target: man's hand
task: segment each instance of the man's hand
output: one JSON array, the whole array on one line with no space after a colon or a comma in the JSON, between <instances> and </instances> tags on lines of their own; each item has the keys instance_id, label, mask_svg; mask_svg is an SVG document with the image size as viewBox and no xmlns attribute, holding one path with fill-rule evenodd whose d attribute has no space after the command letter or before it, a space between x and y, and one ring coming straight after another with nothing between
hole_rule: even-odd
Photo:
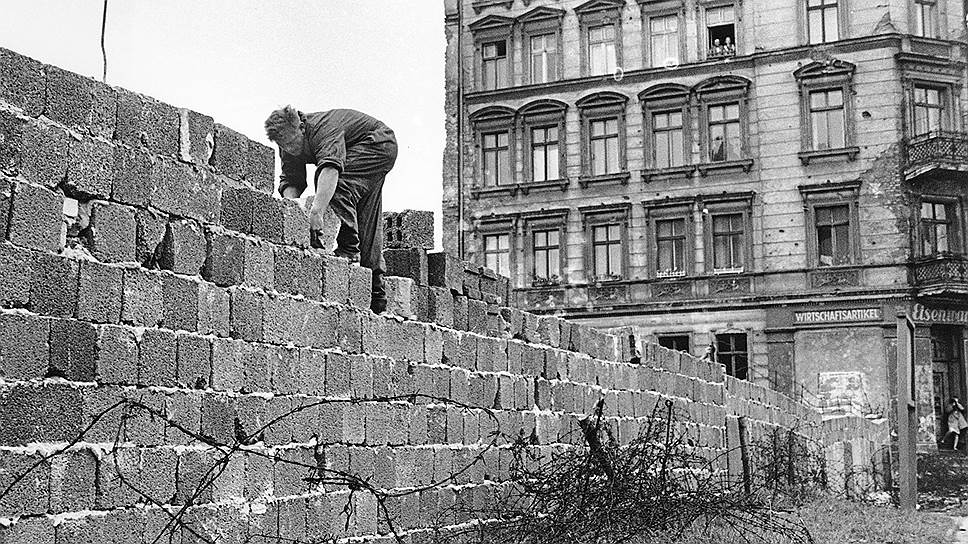
<instances>
[{"instance_id":1,"label":"man's hand","mask_svg":"<svg viewBox=\"0 0 968 544\"><path fill-rule=\"evenodd\" d=\"M310 211L309 218L310 226L310 230L314 232L319 232L323 230L324 226L324 219L326 206L318 206L314 204Z\"/></svg>"},{"instance_id":2,"label":"man's hand","mask_svg":"<svg viewBox=\"0 0 968 544\"><path fill-rule=\"evenodd\" d=\"M301 195L301 191L294 187L290 186L284 188L282 195L284 198L293 199L297 198Z\"/></svg>"}]
</instances>

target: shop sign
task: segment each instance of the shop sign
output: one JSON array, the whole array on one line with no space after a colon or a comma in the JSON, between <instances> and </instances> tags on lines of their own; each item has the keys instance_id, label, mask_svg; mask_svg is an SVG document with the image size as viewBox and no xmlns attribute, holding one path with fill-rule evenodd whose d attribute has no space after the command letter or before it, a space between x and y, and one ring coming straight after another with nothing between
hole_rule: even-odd
<instances>
[{"instance_id":1,"label":"shop sign","mask_svg":"<svg viewBox=\"0 0 968 544\"><path fill-rule=\"evenodd\" d=\"M876 307L874 308L840 309L798 312L794 312L794 323L799 324L833 323L863 321L879 321L883 318L881 308Z\"/></svg>"},{"instance_id":2,"label":"shop sign","mask_svg":"<svg viewBox=\"0 0 968 544\"><path fill-rule=\"evenodd\" d=\"M968 309L961 310L940 308L931 308L927 307L922 304L915 304L912 309L911 315L911 319L917 322L924 323L943 323L968 325Z\"/></svg>"}]
</instances>

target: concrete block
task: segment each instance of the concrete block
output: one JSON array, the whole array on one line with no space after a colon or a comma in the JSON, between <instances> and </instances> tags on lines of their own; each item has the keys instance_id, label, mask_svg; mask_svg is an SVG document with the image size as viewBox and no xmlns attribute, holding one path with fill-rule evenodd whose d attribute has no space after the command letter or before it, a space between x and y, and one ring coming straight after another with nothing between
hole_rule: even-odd
<instances>
[{"instance_id":1,"label":"concrete block","mask_svg":"<svg viewBox=\"0 0 968 544\"><path fill-rule=\"evenodd\" d=\"M28 116L37 117L44 111L46 96L46 80L43 64L33 59L0 47L0 99L16 107L21 108Z\"/></svg>"},{"instance_id":2,"label":"concrete block","mask_svg":"<svg viewBox=\"0 0 968 544\"><path fill-rule=\"evenodd\" d=\"M399 316L409 319L416 319L416 283L412 279L393 276L386 276L384 279L388 302L388 310Z\"/></svg>"},{"instance_id":3,"label":"concrete block","mask_svg":"<svg viewBox=\"0 0 968 544\"><path fill-rule=\"evenodd\" d=\"M80 261L79 266L79 281L77 307L77 315L78 319L95 323L118 323L121 317L122 301L123 269L90 261Z\"/></svg>"},{"instance_id":4,"label":"concrete block","mask_svg":"<svg viewBox=\"0 0 968 544\"><path fill-rule=\"evenodd\" d=\"M237 392L243 389L245 381L245 370L247 359L252 353L252 347L243 341L218 338L212 341L212 372L211 385L213 389L221 391L230 391Z\"/></svg>"},{"instance_id":5,"label":"concrete block","mask_svg":"<svg viewBox=\"0 0 968 544\"><path fill-rule=\"evenodd\" d=\"M186 450L179 455L176 474L176 492L173 500L175 504L202 504L211 502L213 493L211 484L213 476L215 463L212 453L206 451Z\"/></svg>"},{"instance_id":6,"label":"concrete block","mask_svg":"<svg viewBox=\"0 0 968 544\"><path fill-rule=\"evenodd\" d=\"M180 160L197 164L208 164L214 147L214 118L182 107L179 111L179 156Z\"/></svg>"},{"instance_id":7,"label":"concrete block","mask_svg":"<svg viewBox=\"0 0 968 544\"><path fill-rule=\"evenodd\" d=\"M263 324L267 297L260 293L239 288L230 288L231 301L230 308L230 335L235 338L259 342L263 341Z\"/></svg>"},{"instance_id":8,"label":"concrete block","mask_svg":"<svg viewBox=\"0 0 968 544\"><path fill-rule=\"evenodd\" d=\"M99 383L121 385L134 385L138 383L139 350L137 337L130 328L109 325L97 327L96 362L96 379Z\"/></svg>"},{"instance_id":9,"label":"concrete block","mask_svg":"<svg viewBox=\"0 0 968 544\"><path fill-rule=\"evenodd\" d=\"M276 347L269 349L269 362L270 384L272 391L278 394L292 395L296 393L299 362L299 353L297 349L290 347Z\"/></svg>"},{"instance_id":10,"label":"concrete block","mask_svg":"<svg viewBox=\"0 0 968 544\"><path fill-rule=\"evenodd\" d=\"M215 178L193 166L171 160L159 160L153 166L151 174L152 193L150 199L150 204L160 210L177 216L190 218L207 223L214 222L220 212L220 191Z\"/></svg>"},{"instance_id":11,"label":"concrete block","mask_svg":"<svg viewBox=\"0 0 968 544\"><path fill-rule=\"evenodd\" d=\"M143 145L142 130L142 115L144 108L144 103L142 97L136 93L120 88L115 88L117 95L117 122L115 138L132 147L138 147Z\"/></svg>"},{"instance_id":12,"label":"concrete block","mask_svg":"<svg viewBox=\"0 0 968 544\"><path fill-rule=\"evenodd\" d=\"M483 335L487 335L487 304L482 301L469 299L468 302L468 331Z\"/></svg>"},{"instance_id":13,"label":"concrete block","mask_svg":"<svg viewBox=\"0 0 968 544\"><path fill-rule=\"evenodd\" d=\"M454 302L454 298L450 290L442 287L430 287L428 293L428 318L442 327L453 328L455 319Z\"/></svg>"},{"instance_id":14,"label":"concrete block","mask_svg":"<svg viewBox=\"0 0 968 544\"><path fill-rule=\"evenodd\" d=\"M318 301L321 297L323 266L323 261L312 254L300 249L286 246L276 246L274 253L274 286L276 291L298 295L300 294Z\"/></svg>"},{"instance_id":15,"label":"concrete block","mask_svg":"<svg viewBox=\"0 0 968 544\"><path fill-rule=\"evenodd\" d=\"M111 199L125 204L141 207L147 206L152 193L154 177L152 173L154 162L151 156L142 149L118 146L114 148L113 171L111 183Z\"/></svg>"},{"instance_id":16,"label":"concrete block","mask_svg":"<svg viewBox=\"0 0 968 544\"><path fill-rule=\"evenodd\" d=\"M352 263L349 267L348 299L348 303L354 306L365 309L370 308L372 288L372 270Z\"/></svg>"},{"instance_id":17,"label":"concrete block","mask_svg":"<svg viewBox=\"0 0 968 544\"><path fill-rule=\"evenodd\" d=\"M79 277L79 266L77 261L47 254L35 254L31 267L32 275L30 279L30 298L29 309L35 313L57 317L73 317L77 308Z\"/></svg>"},{"instance_id":18,"label":"concrete block","mask_svg":"<svg viewBox=\"0 0 968 544\"><path fill-rule=\"evenodd\" d=\"M298 201L282 200L280 203L283 215L283 235L282 244L306 248L311 247L310 240L310 231L308 214L298 203ZM326 216L327 216L331 225L339 221L328 207ZM335 230L331 238L335 240ZM322 239L327 239L328 235L324 235ZM271 193L271 183L269 187Z\"/></svg>"},{"instance_id":19,"label":"concrete block","mask_svg":"<svg viewBox=\"0 0 968 544\"><path fill-rule=\"evenodd\" d=\"M339 311L339 317L338 344L340 349L347 353L361 353L363 349L363 319L364 311L357 308L345 307L341 307Z\"/></svg>"},{"instance_id":20,"label":"concrete block","mask_svg":"<svg viewBox=\"0 0 968 544\"><path fill-rule=\"evenodd\" d=\"M354 355L349 357L350 363L350 396L354 399L368 399L373 397L373 358L368 355Z\"/></svg>"},{"instance_id":21,"label":"concrete block","mask_svg":"<svg viewBox=\"0 0 968 544\"><path fill-rule=\"evenodd\" d=\"M81 431L82 419L82 399L80 390L67 384L46 383L42 385L15 385L0 391L0 419L5 423L0 429L0 444L7 446L21 446L34 442L67 442L75 440ZM5 463L0 463L0 466L11 467Z\"/></svg>"},{"instance_id":22,"label":"concrete block","mask_svg":"<svg viewBox=\"0 0 968 544\"><path fill-rule=\"evenodd\" d=\"M458 294L453 291L451 291L453 297L454 315L454 321L453 328L459 330L465 331L469 330L468 315L468 298L462 294Z\"/></svg>"},{"instance_id":23,"label":"concrete block","mask_svg":"<svg viewBox=\"0 0 968 544\"><path fill-rule=\"evenodd\" d=\"M346 443L354 445L360 445L365 443L365 410L362 404L349 403L344 405L343 414L343 438Z\"/></svg>"},{"instance_id":24,"label":"concrete block","mask_svg":"<svg viewBox=\"0 0 968 544\"><path fill-rule=\"evenodd\" d=\"M242 284L244 277L244 260L246 240L217 230L207 230L208 245L207 250L207 258L203 270L203 278L219 286L230 286Z\"/></svg>"},{"instance_id":25,"label":"concrete block","mask_svg":"<svg viewBox=\"0 0 968 544\"><path fill-rule=\"evenodd\" d=\"M87 241L93 255L102 262L134 262L136 258L136 243L137 229L135 208L108 202L97 201L92 203L89 228L87 230Z\"/></svg>"},{"instance_id":26,"label":"concrete block","mask_svg":"<svg viewBox=\"0 0 968 544\"><path fill-rule=\"evenodd\" d=\"M244 244L243 267L243 283L250 287L271 291L274 287L274 250L272 245L262 241L250 239L245 239Z\"/></svg>"},{"instance_id":27,"label":"concrete block","mask_svg":"<svg viewBox=\"0 0 968 544\"><path fill-rule=\"evenodd\" d=\"M434 226L433 213L429 211L411 210L406 210L401 212L384 212L383 216L385 232L384 243L384 248L417 248L432 249L434 245Z\"/></svg>"},{"instance_id":28,"label":"concrete block","mask_svg":"<svg viewBox=\"0 0 968 544\"><path fill-rule=\"evenodd\" d=\"M0 376L9 381L39 379L45 377L49 363L49 348L50 324L53 320L45 319L27 314L16 314L0 313Z\"/></svg>"},{"instance_id":29,"label":"concrete block","mask_svg":"<svg viewBox=\"0 0 968 544\"><path fill-rule=\"evenodd\" d=\"M24 544L55 544L55 526L53 520L45 518L22 518L17 523L2 527L0 527L0 543L7 544L23 543Z\"/></svg>"},{"instance_id":30,"label":"concrete block","mask_svg":"<svg viewBox=\"0 0 968 544\"><path fill-rule=\"evenodd\" d=\"M219 222L224 228L241 233L249 233L252 227L253 219L253 192L245 188L224 187L222 196Z\"/></svg>"},{"instance_id":31,"label":"concrete block","mask_svg":"<svg viewBox=\"0 0 968 544\"><path fill-rule=\"evenodd\" d=\"M115 174L115 150L113 146L102 140L86 137L69 141L68 162L66 182L63 186L66 193L76 198L93 198L106 199L110 198Z\"/></svg>"},{"instance_id":32,"label":"concrete block","mask_svg":"<svg viewBox=\"0 0 968 544\"><path fill-rule=\"evenodd\" d=\"M164 272L161 276L162 282L162 321L164 328L175 330L196 331L198 322L199 308L199 283L191 279Z\"/></svg>"},{"instance_id":33,"label":"concrete block","mask_svg":"<svg viewBox=\"0 0 968 544\"><path fill-rule=\"evenodd\" d=\"M93 509L95 502L95 488L97 469L97 460L94 454L88 450L82 450L67 453L53 457L50 462L50 512L56 514L60 513L81 511Z\"/></svg>"},{"instance_id":34,"label":"concrete block","mask_svg":"<svg viewBox=\"0 0 968 544\"><path fill-rule=\"evenodd\" d=\"M46 107L44 111L45 116L57 122L72 128L86 130L89 124L94 100L92 89L94 83L91 79L55 66L47 65L44 69L46 76Z\"/></svg>"},{"instance_id":35,"label":"concrete block","mask_svg":"<svg viewBox=\"0 0 968 544\"><path fill-rule=\"evenodd\" d=\"M230 296L227 291L207 282L198 282L197 321L197 333L226 337L230 335Z\"/></svg>"},{"instance_id":36,"label":"concrete block","mask_svg":"<svg viewBox=\"0 0 968 544\"><path fill-rule=\"evenodd\" d=\"M320 304L313 302L305 301L302 307L306 309L301 312L299 324L302 330L297 337L303 338L303 343L309 347L320 349L336 348L339 343L339 308Z\"/></svg>"},{"instance_id":37,"label":"concrete block","mask_svg":"<svg viewBox=\"0 0 968 544\"><path fill-rule=\"evenodd\" d=\"M5 491L4 497L0 499L0 512L4 517L25 516L47 514L49 507L49 499L50 465L39 455L25 455L21 453L0 451L0 463L5 469L0 475L0 485ZM16 481L16 477L28 472L30 476Z\"/></svg>"},{"instance_id":38,"label":"concrete block","mask_svg":"<svg viewBox=\"0 0 968 544\"><path fill-rule=\"evenodd\" d=\"M146 329L141 336L139 347L138 382L142 385L166 386L171 387L177 386L177 339L175 333L161 329Z\"/></svg>"},{"instance_id":39,"label":"concrete block","mask_svg":"<svg viewBox=\"0 0 968 544\"><path fill-rule=\"evenodd\" d=\"M300 349L298 356L298 366L296 372L296 392L302 394L314 396L323 396L325 393L326 352L314 349Z\"/></svg>"},{"instance_id":40,"label":"concrete block","mask_svg":"<svg viewBox=\"0 0 968 544\"><path fill-rule=\"evenodd\" d=\"M170 157L175 157L179 154L180 142L180 113L174 106L146 97L143 100L140 118L141 128L143 135L143 142L150 150L159 155Z\"/></svg>"},{"instance_id":41,"label":"concrete block","mask_svg":"<svg viewBox=\"0 0 968 544\"><path fill-rule=\"evenodd\" d=\"M155 267L160 253L160 247L167 229L167 217L150 210L138 209L135 216L136 222L136 261L146 267Z\"/></svg>"},{"instance_id":42,"label":"concrete block","mask_svg":"<svg viewBox=\"0 0 968 544\"><path fill-rule=\"evenodd\" d=\"M328 301L342 303L348 299L349 295L349 260L328 255L320 255L317 251L316 255L320 256L322 270L321 275L322 279L321 286L321 299Z\"/></svg>"},{"instance_id":43,"label":"concrete block","mask_svg":"<svg viewBox=\"0 0 968 544\"><path fill-rule=\"evenodd\" d=\"M351 378L351 362L349 356L341 353L327 353L325 362L326 366L325 371L325 395L329 397L335 397L348 398L352 395Z\"/></svg>"},{"instance_id":44,"label":"concrete block","mask_svg":"<svg viewBox=\"0 0 968 544\"><path fill-rule=\"evenodd\" d=\"M96 368L96 357L97 331L93 326L86 322L67 319L56 319L51 321L50 328L50 364L48 372L53 376L63 377L73 381L90 382L95 380Z\"/></svg>"},{"instance_id":45,"label":"concrete block","mask_svg":"<svg viewBox=\"0 0 968 544\"><path fill-rule=\"evenodd\" d=\"M179 334L177 340L177 381L184 387L198 389L205 389L211 384L212 366L212 344L208 338L189 334Z\"/></svg>"},{"instance_id":46,"label":"concrete block","mask_svg":"<svg viewBox=\"0 0 968 544\"><path fill-rule=\"evenodd\" d=\"M123 275L123 301L121 318L122 322L138 326L155 327L162 322L164 305L163 288L160 274L139 268L126 268Z\"/></svg>"},{"instance_id":47,"label":"concrete block","mask_svg":"<svg viewBox=\"0 0 968 544\"><path fill-rule=\"evenodd\" d=\"M13 192L14 186L12 181L4 178L0 179L0 242L7 241L9 221L13 197Z\"/></svg>"},{"instance_id":48,"label":"concrete block","mask_svg":"<svg viewBox=\"0 0 968 544\"><path fill-rule=\"evenodd\" d=\"M277 396L269 399L267 403L266 418L265 441L267 445L276 446L290 444L293 440L293 432L295 421L292 410L295 399Z\"/></svg>"},{"instance_id":49,"label":"concrete block","mask_svg":"<svg viewBox=\"0 0 968 544\"><path fill-rule=\"evenodd\" d=\"M275 180L275 153L273 149L269 147L254 141L248 139L245 154L244 173L245 181L260 191L271 194L273 191Z\"/></svg>"},{"instance_id":50,"label":"concrete block","mask_svg":"<svg viewBox=\"0 0 968 544\"><path fill-rule=\"evenodd\" d=\"M163 269L170 270L178 274L193 275L199 275L206 261L207 240L202 228L196 222L189 220L171 221L167 226L166 233L161 246L161 252L159 258L159 264Z\"/></svg>"},{"instance_id":51,"label":"concrete block","mask_svg":"<svg viewBox=\"0 0 968 544\"><path fill-rule=\"evenodd\" d=\"M61 248L61 236L63 221L63 195L38 186L22 183L15 183L9 222L8 238L15 245L54 252L59 252Z\"/></svg>"},{"instance_id":52,"label":"concrete block","mask_svg":"<svg viewBox=\"0 0 968 544\"><path fill-rule=\"evenodd\" d=\"M198 436L201 430L202 408L202 399L203 393L192 391L172 391L166 393L163 398L163 410L165 427L163 432L165 445L184 445L195 444L199 443Z\"/></svg>"},{"instance_id":53,"label":"concrete block","mask_svg":"<svg viewBox=\"0 0 968 544\"><path fill-rule=\"evenodd\" d=\"M463 288L463 280L464 268L463 264L460 260L446 252L437 252L427 254L428 262L428 281L430 286L443 287L456 292L461 292Z\"/></svg>"},{"instance_id":54,"label":"concrete block","mask_svg":"<svg viewBox=\"0 0 968 544\"><path fill-rule=\"evenodd\" d=\"M235 422L238 417L233 399L227 395L217 394L203 394L201 398L201 417L200 430L202 435L209 437L222 444L235 444Z\"/></svg>"},{"instance_id":55,"label":"concrete block","mask_svg":"<svg viewBox=\"0 0 968 544\"><path fill-rule=\"evenodd\" d=\"M251 196L251 204L253 209L252 222L249 233L275 243L283 243L285 227L285 202L270 195L252 191Z\"/></svg>"},{"instance_id":56,"label":"concrete block","mask_svg":"<svg viewBox=\"0 0 968 544\"><path fill-rule=\"evenodd\" d=\"M4 136L0 144L0 163L5 171L13 175L19 174L29 181L45 187L57 187L66 177L68 159L69 137L66 131L54 125L36 121L30 121L20 118L9 112L0 112L0 133Z\"/></svg>"},{"instance_id":57,"label":"concrete block","mask_svg":"<svg viewBox=\"0 0 968 544\"><path fill-rule=\"evenodd\" d=\"M209 163L220 173L230 178L241 181L244 177L248 139L241 134L219 123L214 123L214 148Z\"/></svg>"},{"instance_id":58,"label":"concrete block","mask_svg":"<svg viewBox=\"0 0 968 544\"><path fill-rule=\"evenodd\" d=\"M383 446L387 444L388 440L390 416L390 406L388 403L376 402L364 404L365 414L366 419L365 426L365 443L369 446Z\"/></svg>"},{"instance_id":59,"label":"concrete block","mask_svg":"<svg viewBox=\"0 0 968 544\"><path fill-rule=\"evenodd\" d=\"M386 275L404 277L413 279L419 285L428 285L428 256L425 250L417 248L410 248L406 249L388 249L383 252L386 263Z\"/></svg>"}]
</instances>

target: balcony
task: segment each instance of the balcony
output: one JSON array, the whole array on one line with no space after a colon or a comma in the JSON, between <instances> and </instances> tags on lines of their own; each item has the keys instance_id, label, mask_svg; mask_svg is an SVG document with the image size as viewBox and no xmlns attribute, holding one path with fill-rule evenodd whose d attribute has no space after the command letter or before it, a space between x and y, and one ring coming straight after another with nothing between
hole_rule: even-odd
<instances>
[{"instance_id":1,"label":"balcony","mask_svg":"<svg viewBox=\"0 0 968 544\"><path fill-rule=\"evenodd\" d=\"M954 173L959 177L964 177L968 180L968 133L960 132L932 132L906 141L904 147L904 178L909 181L923 176L940 175L949 176Z\"/></svg>"},{"instance_id":2,"label":"balcony","mask_svg":"<svg viewBox=\"0 0 968 544\"><path fill-rule=\"evenodd\" d=\"M968 257L962 256L946 255L927 260L917 262L912 265L912 282L917 289L919 296L944 296L957 295L961 296L968 295Z\"/></svg>"}]
</instances>

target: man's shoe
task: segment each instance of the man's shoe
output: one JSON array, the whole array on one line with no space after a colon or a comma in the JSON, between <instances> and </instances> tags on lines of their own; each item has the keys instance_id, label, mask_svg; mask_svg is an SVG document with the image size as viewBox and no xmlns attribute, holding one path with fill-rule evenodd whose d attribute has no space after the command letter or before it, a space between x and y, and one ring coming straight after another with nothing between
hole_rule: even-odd
<instances>
[{"instance_id":1,"label":"man's shoe","mask_svg":"<svg viewBox=\"0 0 968 544\"><path fill-rule=\"evenodd\" d=\"M371 311L376 314L381 314L385 312L387 308L387 300L373 300L371 303Z\"/></svg>"}]
</instances>

